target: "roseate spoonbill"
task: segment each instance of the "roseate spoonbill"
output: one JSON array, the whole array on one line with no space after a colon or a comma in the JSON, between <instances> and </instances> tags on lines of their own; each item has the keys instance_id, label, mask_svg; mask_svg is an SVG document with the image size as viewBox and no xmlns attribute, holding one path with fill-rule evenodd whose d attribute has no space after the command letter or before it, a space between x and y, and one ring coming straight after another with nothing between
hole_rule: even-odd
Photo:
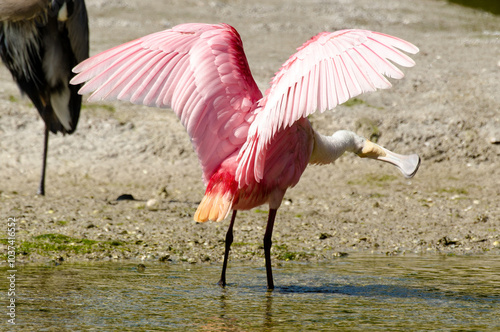
<instances>
[{"instance_id":1,"label":"roseate spoonbill","mask_svg":"<svg viewBox=\"0 0 500 332\"><path fill-rule=\"evenodd\" d=\"M37 109L45 124L43 157L40 183L37 193L41 195L45 195L45 175L48 145L49 131L56 133L70 134L75 131L79 117L82 97L77 92L79 87L70 85L69 81L74 75L71 70L74 66L88 57L89 50L88 31L88 20L84 0L4 0L0 8L0 55L23 94L27 94Z\"/></svg>"},{"instance_id":2,"label":"roseate spoonbill","mask_svg":"<svg viewBox=\"0 0 500 332\"><path fill-rule=\"evenodd\" d=\"M233 238L233 227L237 211L249 209L268 202L270 210L264 240L264 248L268 290L274 287L270 255L271 239L276 213L287 189L296 185L308 163L317 164L330 164L348 150L360 156L388 162L398 167L406 177L413 177L421 161L417 155L398 155L349 131L339 131L330 136L324 136L313 130L307 118L310 113L330 109L363 92L390 87L390 83L384 76L400 79L404 75L391 61L406 67L414 66L413 60L399 50L411 53L418 53L418 48L403 40L379 33L363 30L346 30L320 33L305 43L284 64L271 81L271 86L263 97L251 75L239 34L230 25L183 24L161 32L154 33L103 52L86 60L73 69L78 74L70 81L75 84L86 82L79 92L83 94L94 91L88 101L118 99L146 105L173 109L186 128L203 169L203 180L207 186L205 194L194 216L195 221L221 221L233 210L232 216L226 236L224 260L219 284L225 287L228 256Z\"/></svg>"}]
</instances>

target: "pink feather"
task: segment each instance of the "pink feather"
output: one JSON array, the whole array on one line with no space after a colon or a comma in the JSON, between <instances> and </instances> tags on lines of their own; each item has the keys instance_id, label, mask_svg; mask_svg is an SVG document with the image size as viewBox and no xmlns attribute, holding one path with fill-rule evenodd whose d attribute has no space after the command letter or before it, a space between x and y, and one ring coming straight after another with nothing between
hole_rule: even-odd
<instances>
[{"instance_id":1,"label":"pink feather","mask_svg":"<svg viewBox=\"0 0 500 332\"><path fill-rule=\"evenodd\" d=\"M331 109L362 93L390 87L390 83L385 76L400 79L404 75L394 64L409 67L414 65L413 60L399 50L415 54L419 48L399 38L364 30L345 30L319 33L303 44L283 65L271 81L270 86L263 98L252 76L243 49L242 41L234 28L225 24L216 25L192 23L178 26L140 38L91 57L74 68L77 74L72 81L73 85L85 82L79 93L93 92L89 100L126 100L139 104L173 109L187 130L199 158L206 185L214 175L218 179L208 187L207 191L234 187L232 183L220 184L221 179L234 178L241 193L231 193L232 208L244 208L273 199L272 191L277 190L276 200L290 187L297 183L306 165L312 146L300 146L312 140L300 136L313 135L309 123L304 118L316 111ZM294 147L289 156L279 155L284 146ZM223 200L219 197L206 199L215 202ZM259 183L264 183L260 189L256 189Z\"/></svg>"}]
</instances>

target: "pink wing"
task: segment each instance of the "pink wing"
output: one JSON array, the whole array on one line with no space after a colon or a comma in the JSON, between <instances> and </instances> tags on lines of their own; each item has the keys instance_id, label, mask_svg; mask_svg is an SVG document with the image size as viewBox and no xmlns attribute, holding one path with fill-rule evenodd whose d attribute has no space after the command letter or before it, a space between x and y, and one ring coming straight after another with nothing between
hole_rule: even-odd
<instances>
[{"instance_id":1,"label":"pink wing","mask_svg":"<svg viewBox=\"0 0 500 332\"><path fill-rule=\"evenodd\" d=\"M364 92L392 87L390 83L383 75L400 80L404 75L392 62L409 68L415 64L413 60L397 49L410 53L418 53L418 48L410 43L395 37L365 30L342 30L333 33L323 32L312 38L299 48L297 52L288 59L273 79L265 97L259 101L259 107L256 111L257 115L248 132L249 136L238 157L239 162L236 177L240 186L262 179L267 146L277 131L288 127L298 120L316 111L324 112Z\"/></svg>"},{"instance_id":2,"label":"pink wing","mask_svg":"<svg viewBox=\"0 0 500 332\"><path fill-rule=\"evenodd\" d=\"M78 93L83 94L94 91L88 101L117 99L145 105L173 109L187 130L201 163L205 182L207 182L223 160L240 149L246 140L249 126L253 119L253 111L262 95L251 75L240 37L234 28L228 25L184 24L167 30L149 35L103 52L86 60L74 68L74 72L80 73L71 80L72 84L86 83Z\"/></svg>"}]
</instances>

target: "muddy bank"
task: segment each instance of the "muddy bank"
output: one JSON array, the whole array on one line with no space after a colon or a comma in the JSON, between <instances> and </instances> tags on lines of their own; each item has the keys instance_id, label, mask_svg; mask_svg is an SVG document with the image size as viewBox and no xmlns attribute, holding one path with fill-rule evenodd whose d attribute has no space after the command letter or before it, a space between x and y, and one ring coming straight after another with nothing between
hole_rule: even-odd
<instances>
[{"instance_id":1,"label":"muddy bank","mask_svg":"<svg viewBox=\"0 0 500 332\"><path fill-rule=\"evenodd\" d=\"M332 112L312 115L311 121L315 129L326 135L340 129L349 129L369 137L376 134L380 144L400 153L417 153L423 158L419 173L410 182L389 166L346 155L334 165L309 167L296 187L288 191L276 221L273 253L276 259L314 260L329 259L345 252L364 251L384 254L423 253L470 254L500 254L500 172L498 168L500 131L500 17L450 4L444 1L384 1L314 2L306 5L298 1L189 1L151 2L147 8L131 0L115 1L87 0L91 29L91 54L96 53L134 38L184 22L225 22L234 26L241 34L252 71L260 89L265 90L275 70L307 39L320 31L347 28L363 28L396 35L417 45L422 51L414 57L417 66L405 70L406 78L393 82L393 89L364 95ZM218 262L222 259L224 235L229 222L198 224L191 219L204 191L198 162L185 131L172 112L122 103L85 103L77 132L71 136L51 136L49 150L46 197L35 197L40 168L43 124L27 99L21 97L7 70L0 66L0 217L15 217L18 223L17 240L20 245L19 261L38 262L61 258L66 261L109 259L183 260L193 262ZM263 259L262 241L267 217L267 205L239 213L235 229L235 240L231 258L242 260ZM122 194L133 194L135 201L115 201ZM7 227L4 222L0 235L4 239Z\"/></svg>"}]
</instances>

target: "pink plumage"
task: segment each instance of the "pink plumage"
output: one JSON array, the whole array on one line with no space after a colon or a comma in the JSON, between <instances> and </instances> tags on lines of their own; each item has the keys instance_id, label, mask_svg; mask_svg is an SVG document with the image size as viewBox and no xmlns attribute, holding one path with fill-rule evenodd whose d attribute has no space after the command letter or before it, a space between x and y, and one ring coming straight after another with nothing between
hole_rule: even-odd
<instances>
[{"instance_id":1,"label":"pink plumage","mask_svg":"<svg viewBox=\"0 0 500 332\"><path fill-rule=\"evenodd\" d=\"M417 155L406 156L395 154L351 132L342 131L328 137L315 133L306 117L314 112L331 109L364 92L391 87L386 77L401 79L404 75L394 64L409 67L414 66L414 61L402 52L416 53L419 49L410 43L395 37L365 30L347 30L319 33L301 46L283 65L271 81L270 86L263 97L252 77L239 35L234 28L226 24L215 25L194 23L180 25L138 39L93 56L74 68L77 74L71 82L75 84L86 82L80 90L81 94L93 92L88 101L119 99L145 105L172 109L186 128L200 161L207 190L194 216L196 221L221 220L234 210L226 241L226 252L221 284L225 286L225 269L236 211L269 203L270 213L265 240L266 264L269 288L273 287L269 256L270 241L275 214L287 189L297 184L308 163L330 163L348 150L361 156L381 160L395 165L408 177L414 176L420 161Z\"/></svg>"},{"instance_id":2,"label":"pink plumage","mask_svg":"<svg viewBox=\"0 0 500 332\"><path fill-rule=\"evenodd\" d=\"M71 83L88 81L79 93L83 94L94 91L88 100L125 100L137 104L173 109L185 127L198 154L206 183L224 160L240 149L246 139L248 128L251 122L255 105L262 95L252 77L242 47L241 39L235 29L227 25L183 24L168 30L152 34L100 53L75 67L74 71L80 73Z\"/></svg>"},{"instance_id":3,"label":"pink plumage","mask_svg":"<svg viewBox=\"0 0 500 332\"><path fill-rule=\"evenodd\" d=\"M263 181L269 143L277 133L317 110L321 112L334 107L361 93L391 86L385 77L402 78L404 74L389 61L405 66L414 66L413 60L398 50L415 53L419 50L413 45L395 37L364 30L343 30L332 33L324 32L320 33L298 48L298 52L291 56L273 78L264 99L251 75L239 35L234 28L226 24L214 25L193 23L179 25L171 29L151 34L101 53L90 58L73 69L78 75L72 80L73 84L87 82L79 93L83 94L94 91L88 101L117 99L145 105L173 109L185 126L199 157L206 185L225 159L238 154L235 177L240 187ZM285 187L297 183L298 178L290 178ZM301 170L294 175L300 178Z\"/></svg>"},{"instance_id":4,"label":"pink plumage","mask_svg":"<svg viewBox=\"0 0 500 332\"><path fill-rule=\"evenodd\" d=\"M390 83L383 75L400 80L404 75L390 60L400 65L409 67L415 64L413 60L395 48L396 47L410 53L417 53L419 48L399 38L364 30L342 30L333 33L323 32L312 38L299 48L297 52L289 58L271 81L271 86L266 92L265 97L258 102L259 112L251 126L248 139L240 154L237 176L240 185L254 180L259 181L264 177L263 170L267 144L277 131L290 126L299 119L317 111L324 112L362 93L391 87ZM250 160L257 161L252 168L246 167Z\"/></svg>"}]
</instances>

